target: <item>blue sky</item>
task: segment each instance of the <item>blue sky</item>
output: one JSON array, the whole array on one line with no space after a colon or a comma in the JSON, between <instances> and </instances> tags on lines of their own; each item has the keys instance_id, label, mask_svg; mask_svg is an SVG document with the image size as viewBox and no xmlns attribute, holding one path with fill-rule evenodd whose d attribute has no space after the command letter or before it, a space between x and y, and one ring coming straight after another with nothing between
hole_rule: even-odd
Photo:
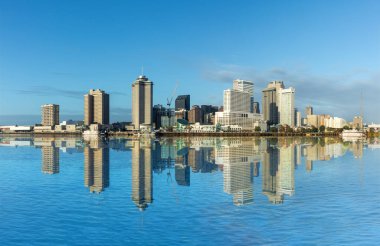
<instances>
[{"instance_id":1,"label":"blue sky","mask_svg":"<svg viewBox=\"0 0 380 246\"><path fill-rule=\"evenodd\" d=\"M22 123L35 123L39 121L40 105L47 103L61 104L61 120L69 118L81 119L83 114L83 96L90 88L100 88L110 93L111 107L111 121L130 120L131 96L131 84L140 73L143 65L144 72L154 83L154 104L164 104L178 82L177 94L191 94L191 104L222 104L223 90L230 87L234 78L252 80L255 84L255 98L261 102L261 90L272 80L283 80L286 86L296 87L296 104L303 112L306 105L313 104L315 113L326 113L349 120L360 111L360 94L362 94L366 122L380 122L380 9L380 1L211 1L82 1L40 1L0 0L0 124Z\"/></svg>"}]
</instances>

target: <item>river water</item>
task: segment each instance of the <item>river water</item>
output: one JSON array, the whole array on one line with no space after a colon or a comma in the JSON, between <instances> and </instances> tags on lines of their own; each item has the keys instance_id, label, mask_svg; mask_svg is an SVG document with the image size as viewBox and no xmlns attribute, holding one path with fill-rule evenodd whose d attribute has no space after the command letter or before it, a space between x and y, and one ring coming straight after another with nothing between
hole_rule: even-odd
<instances>
[{"instance_id":1,"label":"river water","mask_svg":"<svg viewBox=\"0 0 380 246\"><path fill-rule=\"evenodd\" d=\"M344 141L338 138L168 138L157 139L145 138L136 139L118 138L108 139L0 137L0 245L244 245L268 244L273 245L332 245L377 245L380 240L380 144L379 139Z\"/></svg>"}]
</instances>

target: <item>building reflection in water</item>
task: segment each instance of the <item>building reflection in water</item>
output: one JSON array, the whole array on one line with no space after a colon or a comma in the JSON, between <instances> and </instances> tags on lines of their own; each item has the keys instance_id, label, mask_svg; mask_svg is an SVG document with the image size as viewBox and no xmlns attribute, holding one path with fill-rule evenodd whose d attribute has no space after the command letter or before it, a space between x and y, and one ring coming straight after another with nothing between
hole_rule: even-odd
<instances>
[{"instance_id":1,"label":"building reflection in water","mask_svg":"<svg viewBox=\"0 0 380 246\"><path fill-rule=\"evenodd\" d=\"M102 192L105 188L109 187L109 149L104 139L97 137L92 137L87 140L87 144L84 148L84 182L85 186L89 188L90 192L94 192L98 193Z\"/></svg>"},{"instance_id":2,"label":"building reflection in water","mask_svg":"<svg viewBox=\"0 0 380 246\"><path fill-rule=\"evenodd\" d=\"M190 168L188 164L188 158L189 148L185 147L177 151L177 156L175 160L175 179L178 185L185 186L190 186Z\"/></svg>"},{"instance_id":3,"label":"building reflection in water","mask_svg":"<svg viewBox=\"0 0 380 246\"><path fill-rule=\"evenodd\" d=\"M220 148L216 148L216 163L222 166L224 179L224 192L233 196L233 203L236 205L245 205L253 202L253 179L255 167L254 168L255 150L252 141L245 141L242 139L228 139L221 144Z\"/></svg>"},{"instance_id":4,"label":"building reflection in water","mask_svg":"<svg viewBox=\"0 0 380 246\"><path fill-rule=\"evenodd\" d=\"M306 165L300 170L312 171L316 163L340 157L350 151L355 158L362 158L364 147L379 148L378 140L367 140L371 142L355 140L346 141L338 138L205 138L191 137L193 138L168 138L153 140L149 138L132 139L118 138L107 141L97 138L85 139L85 145L81 139L67 138L0 138L0 147L34 146L41 149L42 172L49 174L60 173L60 149L62 154L84 153L84 182L91 192L101 192L109 186L109 154L110 148L117 151L131 151L132 157L132 200L140 210L144 210L153 200L153 172L158 176L165 170L167 177L167 182L173 182L171 175L171 169L175 171L175 182L180 186L191 186L191 176L222 170L223 174L223 191L232 196L232 200L235 205L245 205L254 202L254 178L261 176L262 186L260 192L257 188L256 194L263 193L272 204L280 204L284 202L284 197L295 195L295 169L304 163Z\"/></svg>"},{"instance_id":5,"label":"building reflection in water","mask_svg":"<svg viewBox=\"0 0 380 246\"><path fill-rule=\"evenodd\" d=\"M152 173L152 140L149 138L142 138L138 140L132 140L132 178L132 199L136 206L141 210L145 210L148 206L148 204L153 202Z\"/></svg>"},{"instance_id":6,"label":"building reflection in water","mask_svg":"<svg viewBox=\"0 0 380 246\"><path fill-rule=\"evenodd\" d=\"M42 172L46 174L55 174L59 173L59 148L55 146L54 139L44 139L43 144L41 147L42 159Z\"/></svg>"}]
</instances>

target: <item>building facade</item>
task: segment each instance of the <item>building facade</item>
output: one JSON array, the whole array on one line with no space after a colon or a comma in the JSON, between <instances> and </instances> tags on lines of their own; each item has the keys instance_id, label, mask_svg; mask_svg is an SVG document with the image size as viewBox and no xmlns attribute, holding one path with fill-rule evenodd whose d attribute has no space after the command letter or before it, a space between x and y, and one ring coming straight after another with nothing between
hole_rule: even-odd
<instances>
[{"instance_id":1,"label":"building facade","mask_svg":"<svg viewBox=\"0 0 380 246\"><path fill-rule=\"evenodd\" d=\"M175 110L177 111L183 109L188 110L186 111L190 110L190 95L180 95L176 98L175 103Z\"/></svg>"},{"instance_id":2,"label":"building facade","mask_svg":"<svg viewBox=\"0 0 380 246\"><path fill-rule=\"evenodd\" d=\"M109 103L109 94L105 93L103 90L97 89L95 90L91 89L88 94L84 95L84 124L88 126L95 123L105 125L105 124L109 124L110 120L109 119L110 114L109 111L110 104Z\"/></svg>"},{"instance_id":3,"label":"building facade","mask_svg":"<svg viewBox=\"0 0 380 246\"><path fill-rule=\"evenodd\" d=\"M291 127L295 127L295 89L291 87L287 89L279 89L280 107L279 113L280 119L280 124L283 125L287 125Z\"/></svg>"},{"instance_id":4,"label":"building facade","mask_svg":"<svg viewBox=\"0 0 380 246\"><path fill-rule=\"evenodd\" d=\"M280 104L279 99L279 90L284 89L284 85L282 81L273 81L268 84L268 86L262 92L262 113L264 117L264 120L267 121L269 125L274 125L279 123L280 122L279 113Z\"/></svg>"},{"instance_id":5,"label":"building facade","mask_svg":"<svg viewBox=\"0 0 380 246\"><path fill-rule=\"evenodd\" d=\"M42 118L41 123L43 126L52 126L59 125L59 105L53 104L46 104L41 106L41 114Z\"/></svg>"},{"instance_id":6,"label":"building facade","mask_svg":"<svg viewBox=\"0 0 380 246\"><path fill-rule=\"evenodd\" d=\"M202 112L201 108L197 105L193 105L189 112L188 113L188 119L189 123L201 123L202 121Z\"/></svg>"},{"instance_id":7,"label":"building facade","mask_svg":"<svg viewBox=\"0 0 380 246\"><path fill-rule=\"evenodd\" d=\"M141 125L143 124L147 126L152 126L152 119L153 97L153 82L143 75L141 75L133 82L132 87L132 124L134 125L134 129L139 130Z\"/></svg>"},{"instance_id":8,"label":"building facade","mask_svg":"<svg viewBox=\"0 0 380 246\"><path fill-rule=\"evenodd\" d=\"M266 131L266 124L261 114L255 114L251 113L251 99L252 95L250 91L254 87L247 86L247 91L241 91L244 89L244 85L238 84L235 79L234 84L235 89L230 89L224 90L223 112L215 112L215 125L219 124L221 126L232 126L240 128L240 126L242 130L254 130L258 125L262 131Z\"/></svg>"}]
</instances>

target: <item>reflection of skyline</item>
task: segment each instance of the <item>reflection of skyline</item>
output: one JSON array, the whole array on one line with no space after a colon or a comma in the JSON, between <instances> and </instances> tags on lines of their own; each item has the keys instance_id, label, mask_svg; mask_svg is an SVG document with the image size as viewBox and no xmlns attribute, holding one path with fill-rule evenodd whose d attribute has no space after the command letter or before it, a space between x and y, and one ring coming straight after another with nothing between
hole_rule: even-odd
<instances>
[{"instance_id":1,"label":"reflection of skyline","mask_svg":"<svg viewBox=\"0 0 380 246\"><path fill-rule=\"evenodd\" d=\"M90 140L88 145L84 147L84 183L87 188L89 186L90 192L94 192L99 193L109 186L109 149L104 144L101 138L95 138Z\"/></svg>"},{"instance_id":2,"label":"reflection of skyline","mask_svg":"<svg viewBox=\"0 0 380 246\"><path fill-rule=\"evenodd\" d=\"M28 146L34 146L41 149L41 171L50 174L58 174L64 164L60 163L60 157L67 154L84 153L84 182L91 192L101 192L109 186L110 150L131 152L132 162L132 200L139 209L144 210L153 200L153 175L167 175L166 182L188 187L192 185L191 178L204 173L223 171L223 191L230 194L235 205L244 205L254 203L254 192L256 197L264 195L272 204L281 204L287 196L295 195L295 169L313 171L318 163L342 156L349 152L356 158L361 158L365 147L377 149L380 145L378 140L344 142L338 138L235 138L182 138L152 139L148 138L134 139L116 138L105 141L101 139L92 139L85 141L75 138L40 138L16 137L14 138L0 138L0 147L6 146L24 148ZM258 185L254 188L254 178L260 182L261 177L261 190ZM174 170L175 177L172 176Z\"/></svg>"},{"instance_id":3,"label":"reflection of skyline","mask_svg":"<svg viewBox=\"0 0 380 246\"><path fill-rule=\"evenodd\" d=\"M152 147L151 138L135 140L132 141L132 199L136 206L141 210L147 209L148 204L153 203L152 172Z\"/></svg>"},{"instance_id":4,"label":"reflection of skyline","mask_svg":"<svg viewBox=\"0 0 380 246\"><path fill-rule=\"evenodd\" d=\"M42 159L42 172L48 174L55 174L59 173L59 148L56 148L53 143L53 145L49 146L43 146L41 147Z\"/></svg>"}]
</instances>

